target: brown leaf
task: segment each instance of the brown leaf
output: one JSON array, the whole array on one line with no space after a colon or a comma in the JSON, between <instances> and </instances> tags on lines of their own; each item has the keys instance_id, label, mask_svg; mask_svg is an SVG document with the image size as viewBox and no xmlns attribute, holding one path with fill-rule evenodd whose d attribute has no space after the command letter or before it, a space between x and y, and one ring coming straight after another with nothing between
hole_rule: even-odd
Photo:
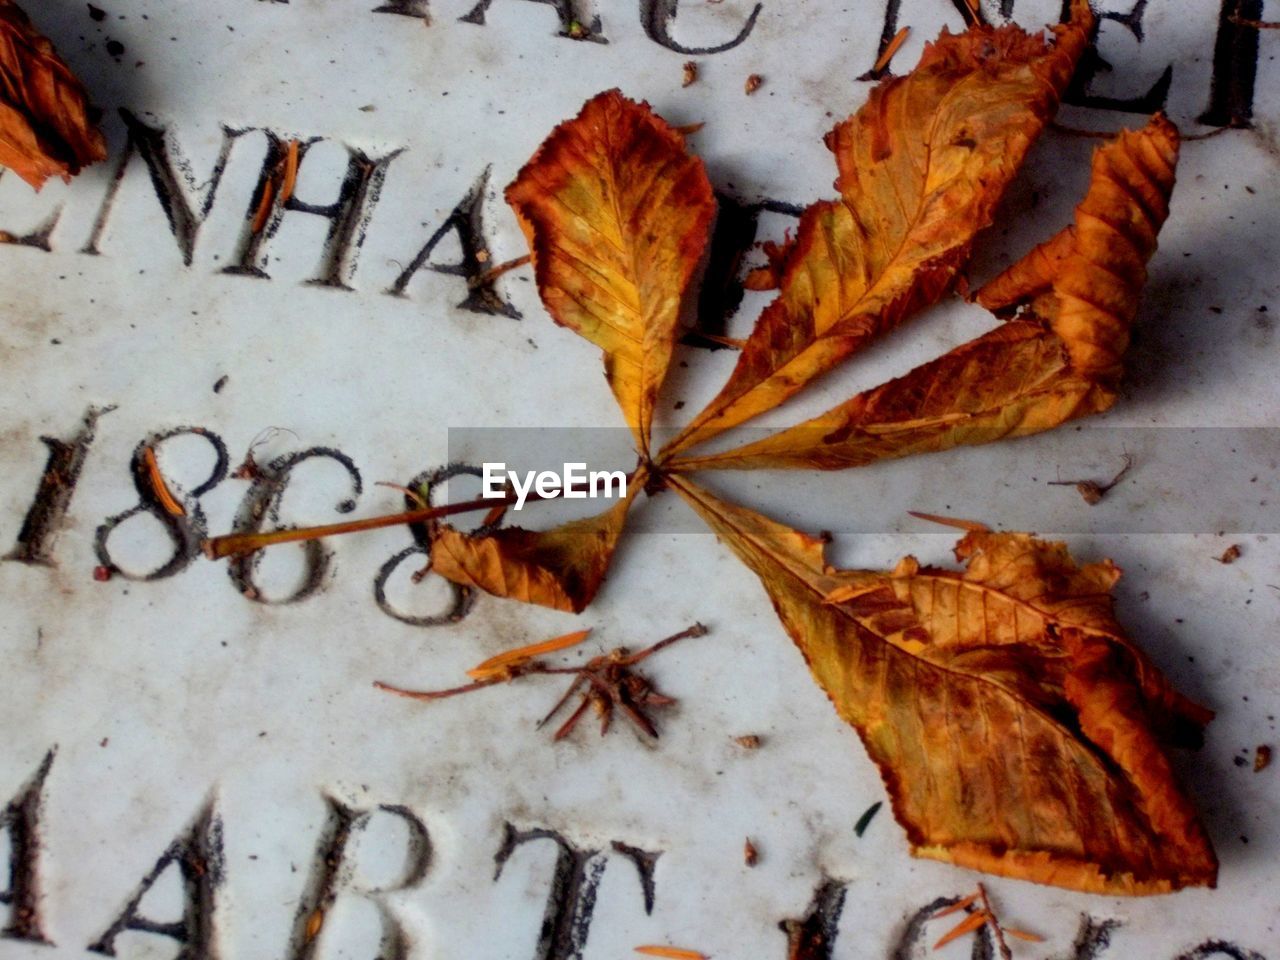
<instances>
[{"instance_id":1,"label":"brown leaf","mask_svg":"<svg viewBox=\"0 0 1280 960\"><path fill-rule=\"evenodd\" d=\"M482 536L467 534L441 523L433 532L431 546L431 570L460 585L476 587L492 594L579 614L597 593L605 577L632 502L645 480L642 470L633 477L625 498L598 516L573 521L546 531L532 531L516 527L503 528Z\"/></svg>"},{"instance_id":2,"label":"brown leaf","mask_svg":"<svg viewBox=\"0 0 1280 960\"><path fill-rule=\"evenodd\" d=\"M539 293L552 318L604 349L606 376L641 449L645 453L657 391L665 375L678 332L681 305L706 245L716 203L702 161L687 154L683 137L649 109L612 90L590 99L578 116L556 128L505 192L529 241Z\"/></svg>"},{"instance_id":3,"label":"brown leaf","mask_svg":"<svg viewBox=\"0 0 1280 960\"><path fill-rule=\"evenodd\" d=\"M794 247L782 271L780 296L763 312L725 388L668 446L666 454L676 453L774 407L912 313L939 300L951 287L977 233L991 222L996 204L1053 112L1087 42L1093 19L1086 2L1075 0L1070 24L1054 26L1051 44L1012 25L996 28L977 24L958 36L945 33L927 48L912 74L880 83L858 114L836 127L826 139L838 162L840 201L815 203L802 217Z\"/></svg>"},{"instance_id":4,"label":"brown leaf","mask_svg":"<svg viewBox=\"0 0 1280 960\"><path fill-rule=\"evenodd\" d=\"M69 179L85 166L106 158L106 143L101 133L88 117L87 98L83 87L56 53L51 43L36 31L23 11L10 0L0 0L0 165L9 168L38 190L51 175Z\"/></svg>"},{"instance_id":5,"label":"brown leaf","mask_svg":"<svg viewBox=\"0 0 1280 960\"><path fill-rule=\"evenodd\" d=\"M963 573L923 569L908 557L891 573L838 570L825 565L822 541L720 500L680 476L671 483L724 541L760 578L786 628L841 716L855 727L885 780L894 811L917 855L999 874L1091 892L1143 895L1216 882L1217 861L1197 816L1179 789L1156 736L1184 724L1200 724L1209 714L1175 693L1114 622L1109 589L1119 573L1109 562L1077 567L1061 544L1044 543L1024 534L969 533L957 551L968 564Z\"/></svg>"},{"instance_id":6,"label":"brown leaf","mask_svg":"<svg viewBox=\"0 0 1280 960\"><path fill-rule=\"evenodd\" d=\"M1075 225L1037 249L978 292L979 302L1001 309L1031 298L1030 306L1017 318L888 383L860 394L820 416L756 442L718 454L674 460L670 469L787 467L833 469L863 465L877 460L1042 432L1074 418L1103 411L1114 402L1121 361L1146 275L1145 263L1155 250L1156 236L1167 215L1178 151L1178 130L1159 115L1140 131L1124 133L1095 154L1090 189L1077 209Z\"/></svg>"}]
</instances>

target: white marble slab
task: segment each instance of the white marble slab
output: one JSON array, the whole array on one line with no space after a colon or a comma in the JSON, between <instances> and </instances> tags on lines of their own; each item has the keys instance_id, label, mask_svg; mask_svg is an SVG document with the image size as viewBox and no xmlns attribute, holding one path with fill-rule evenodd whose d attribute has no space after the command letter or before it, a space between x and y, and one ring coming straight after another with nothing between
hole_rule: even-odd
<instances>
[{"instance_id":1,"label":"white marble slab","mask_svg":"<svg viewBox=\"0 0 1280 960\"><path fill-rule=\"evenodd\" d=\"M147 512L119 522L99 556L102 526L139 504L129 463L144 440L199 427L157 444L165 476L188 497L216 471L215 438L235 468L253 442L258 460L324 448L293 473L278 521L310 524L397 508L401 498L374 481L403 482L450 459L450 428L617 427L595 349L548 321L524 268L499 280L494 292L523 319L464 309L465 280L424 268L387 292L472 189L492 263L525 251L500 191L552 126L597 91L616 85L678 124L707 121L693 140L719 190L743 203L805 204L827 193L834 173L820 135L865 99L887 4L764 1L746 38L727 52L693 55L668 48L724 45L745 28L751 2L612 2L576 14L608 43L570 40L550 4L497 0L477 24L472 0L407 1L427 18L375 12L376 0L101 1L101 21L80 1L27 4L104 108L111 161L35 196L11 175L0 176L0 229L30 242L0 246L0 548L15 545L46 465L45 435L73 445L88 410L102 410L64 517L44 542L47 563L0 562L0 805L31 797L0 836L0 854L39 882L34 917L1 905L0 957L73 959L105 948L123 959L623 958L639 943L675 943L721 958L785 957L781 920L804 918L827 879L828 907L844 892L832 957L921 957L946 927L909 925L929 903L972 890L975 874L909 858L904 834L884 809L857 838L854 821L885 793L875 770L807 673L752 575L670 504L655 501L593 607L579 619L481 597L456 624L414 626L378 607L374 579L413 539L403 528L327 543L314 591L296 601L303 551L285 547L265 559L247 595L220 564L178 561L167 531ZM835 529L838 561L881 568L908 552L943 563L951 541L901 514L912 506L1066 531L1081 558L1114 557L1127 571L1119 592L1121 618L1182 689L1219 711L1203 750L1178 760L1223 861L1219 890L1122 901L997 880L989 884L1007 920L1046 936L1018 957L1280 957L1280 765L1253 773L1254 746L1277 743L1280 526L1274 520L1277 319L1279 36L1262 34L1248 129L1185 145L1172 214L1154 262L1125 400L1087 430L823 478L743 477L738 495L783 520ZM602 740L585 725L558 745L533 725L560 693L549 679L426 706L375 692L371 680L441 687L496 650L591 625L590 652L648 643L698 620L712 631L652 660L651 677L681 704L658 715L663 737L653 743L621 725ZM1139 97L1172 65L1166 108L1186 132L1205 132L1221 12L1217 0L1124 2L1103 23L1094 96ZM296 198L329 205L353 156L374 166L373 185L350 221L362 241L326 263L326 219L295 210L267 228L260 277L225 272L239 260L270 137L309 139ZM1058 228L1079 195L1092 142L1048 132L980 260L987 271ZM980 310L954 305L939 308L765 424L792 422L986 328ZM1156 443L1151 428L1255 428L1248 448L1148 460L1093 514L1053 477L1108 476L1129 444ZM733 358L689 347L664 399L664 422L676 424L717 389ZM127 158L124 110L170 161L192 231L173 233L143 158ZM411 586L412 554L386 578L386 605L406 618L447 615L455 597L436 577ZM900 24L914 29L896 63L912 64L924 39L961 18L945 0L893 0ZM251 483L227 477L197 498L208 531L230 530ZM578 864L595 904L568 898L564 941L538 944L542 922L557 911L556 871ZM1106 129L1141 122L1134 114L1071 105L1063 122ZM1057 2L1017 0L1015 18L1032 26L1057 17ZM613 843L653 853L651 910L636 862ZM557 835L517 845L494 876L508 830ZM791 218L764 213L758 239L780 238ZM729 330L744 333L763 301L749 296ZM1077 945L1082 923L1109 931L1110 944ZM429 262L457 260L458 236L448 233ZM34 849L11 826L39 813ZM699 82L681 88L682 63L697 60ZM1229 567L1212 559L1234 542L1244 553ZM747 836L761 854L754 869L742 863ZM732 738L752 732L764 745L746 752ZM130 915L154 922L108 937ZM98 583L93 568L107 561L122 571ZM751 98L742 91L749 73L765 79ZM1219 108L1231 86L1219 65ZM967 956L968 940L937 955Z\"/></svg>"}]
</instances>

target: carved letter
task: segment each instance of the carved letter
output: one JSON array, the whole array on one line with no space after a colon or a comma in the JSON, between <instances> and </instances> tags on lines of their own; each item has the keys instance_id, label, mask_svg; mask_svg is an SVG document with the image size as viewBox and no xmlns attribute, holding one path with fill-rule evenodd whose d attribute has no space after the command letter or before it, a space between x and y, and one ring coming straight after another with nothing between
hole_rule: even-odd
<instances>
[{"instance_id":1,"label":"carved letter","mask_svg":"<svg viewBox=\"0 0 1280 960\"><path fill-rule=\"evenodd\" d=\"M40 844L39 825L44 784L55 756L56 747L48 752L35 774L8 805L0 811L0 831L7 831L9 838L9 887L0 892L0 903L8 904L10 909L8 924L0 931L0 937L45 944L51 943L44 933L41 925L39 868Z\"/></svg>"},{"instance_id":2,"label":"carved letter","mask_svg":"<svg viewBox=\"0 0 1280 960\"><path fill-rule=\"evenodd\" d=\"M224 127L221 147L211 173L199 187L189 164L165 129L149 126L122 107L119 111L127 130L127 142L97 216L89 238L81 253L96 255L100 253L100 242L130 161L135 154L141 156L148 170L157 197L166 216L185 265L191 266L198 232L211 209L235 140L248 131Z\"/></svg>"},{"instance_id":3,"label":"carved letter","mask_svg":"<svg viewBox=\"0 0 1280 960\"><path fill-rule=\"evenodd\" d=\"M887 0L875 61L877 63L898 32L899 16L902 0ZM875 70L873 65L856 78L863 81L874 81L893 74L888 63L879 70ZM970 14L965 0L951 0L952 4L964 19ZM1002 15L1009 16L1002 6Z\"/></svg>"},{"instance_id":4,"label":"carved letter","mask_svg":"<svg viewBox=\"0 0 1280 960\"><path fill-rule=\"evenodd\" d=\"M14 546L0 559L37 565L54 566L52 552L54 539L64 519L95 433L97 420L115 407L100 408L90 407L83 418L81 430L69 442L48 436L39 437L48 449L48 457L33 502L25 517Z\"/></svg>"},{"instance_id":5,"label":"carved letter","mask_svg":"<svg viewBox=\"0 0 1280 960\"><path fill-rule=\"evenodd\" d=\"M150 581L167 578L184 570L200 553L200 544L207 535L207 520L197 499L219 484L226 476L229 461L225 444L217 434L200 427L180 427L150 436L136 447L131 460L131 472L139 500L132 508L107 518L95 531L95 552L100 564L113 573L130 579ZM181 504L182 512L177 515L165 507L156 489L147 462L147 452L154 454L168 439L184 435L197 436L209 443L215 453L215 462L207 478L188 493L166 486L169 493ZM149 514L159 522L171 542L172 550L168 559L150 571L141 573L124 568L113 559L108 543L113 532L123 523L140 514Z\"/></svg>"},{"instance_id":6,"label":"carved letter","mask_svg":"<svg viewBox=\"0 0 1280 960\"><path fill-rule=\"evenodd\" d=\"M335 201L324 206L305 202L293 194L283 195L279 173L285 167L290 149L289 142L267 130L268 149L246 218L244 234L234 263L223 269L224 273L270 279L265 269L267 242L276 231L285 213L292 211L320 216L330 221L318 274L307 283L347 290L356 268L356 260L390 163L403 151L397 150L380 158L370 158L362 150L346 147L349 157L346 172ZM313 140L296 143L298 169L303 165L307 152L317 141ZM258 222L258 211L266 205L266 220Z\"/></svg>"},{"instance_id":7,"label":"carved letter","mask_svg":"<svg viewBox=\"0 0 1280 960\"><path fill-rule=\"evenodd\" d=\"M788 957L806 960L831 960L847 888L846 884L826 877L816 890L807 915L802 919L783 920L778 926L788 937Z\"/></svg>"},{"instance_id":8,"label":"carved letter","mask_svg":"<svg viewBox=\"0 0 1280 960\"><path fill-rule=\"evenodd\" d=\"M1070 955L1063 960L1098 960L1109 946L1111 933L1122 925L1120 921L1115 919L1105 919L1097 922L1089 914L1081 914L1080 924Z\"/></svg>"},{"instance_id":9,"label":"carved letter","mask_svg":"<svg viewBox=\"0 0 1280 960\"><path fill-rule=\"evenodd\" d=\"M1097 73L1111 70L1112 66L1099 55L1096 43L1087 49L1081 59L1071 83L1064 97L1064 102L1075 105L1125 112L1152 113L1164 108L1172 79L1173 67L1170 63L1152 86L1143 94L1127 98L1119 98L1094 95L1088 91ZM1143 19L1148 0L1138 0L1127 13L1111 11L1099 13L1099 20L1111 20L1125 26L1139 43L1144 40Z\"/></svg>"},{"instance_id":10,"label":"carved letter","mask_svg":"<svg viewBox=\"0 0 1280 960\"><path fill-rule=\"evenodd\" d=\"M115 958L115 939L124 931L138 931L172 938L182 945L174 960L217 960L216 921L217 892L225 879L221 822L211 800L200 813L189 830L173 841L143 880L122 912L101 937L86 949ZM180 871L184 892L183 918L177 921L161 922L142 916L139 911L141 901L163 873L175 864Z\"/></svg>"},{"instance_id":11,"label":"carved letter","mask_svg":"<svg viewBox=\"0 0 1280 960\"><path fill-rule=\"evenodd\" d=\"M342 890L351 888L352 864L348 862L347 848L353 833L365 826L373 816L381 812L402 819L409 829L409 852L403 874L395 885L371 890L354 890L375 903L382 916L384 933L377 956L400 959L406 955L408 946L402 927L389 908L373 895L409 889L422 880L430 864L431 848L428 831L422 821L404 806L382 805L369 810L356 810L331 797L326 796L329 809L328 823L318 845L312 877L299 905L290 946L290 960L310 960L315 956L327 915Z\"/></svg>"},{"instance_id":12,"label":"carved letter","mask_svg":"<svg viewBox=\"0 0 1280 960\"><path fill-rule=\"evenodd\" d=\"M558 849L548 900L533 960L581 960L586 945L594 909L597 890L607 864L607 856L597 850L580 848L555 831L539 828L519 830L507 822L502 845L495 856L495 881L501 877L504 867L517 848L526 843L544 839L553 841ZM645 895L646 913L651 913L653 905L652 869L659 853L650 853L615 842L612 849L631 860L637 868Z\"/></svg>"},{"instance_id":13,"label":"carved letter","mask_svg":"<svg viewBox=\"0 0 1280 960\"><path fill-rule=\"evenodd\" d=\"M1268 960L1263 955L1252 950L1239 947L1229 942L1218 940L1207 940L1197 947L1178 956L1175 960L1205 960L1220 955L1235 960Z\"/></svg>"},{"instance_id":14,"label":"carved letter","mask_svg":"<svg viewBox=\"0 0 1280 960\"><path fill-rule=\"evenodd\" d=\"M575 9L575 0L530 0L530 2L542 3L553 7L556 11L561 25L560 36L579 40L584 40L604 44L608 43L602 32L602 23L599 17L595 15L588 16ZM494 0L479 0L468 13L458 19L462 22L482 25L486 24L486 13Z\"/></svg>"},{"instance_id":15,"label":"carved letter","mask_svg":"<svg viewBox=\"0 0 1280 960\"><path fill-rule=\"evenodd\" d=\"M415 274L424 267L436 272L460 277L465 280L468 292L458 307L472 312L520 319L520 312L498 294L494 281L483 279L490 266L482 213L483 203L489 180L490 167L486 167L473 186L386 292L396 296L406 296L405 290ZM455 232L462 252L462 259L456 263L430 264L428 260L437 245L450 232Z\"/></svg>"},{"instance_id":16,"label":"carved letter","mask_svg":"<svg viewBox=\"0 0 1280 960\"><path fill-rule=\"evenodd\" d=\"M703 47L690 47L682 45L671 36L671 29L678 15L679 0L640 0L641 23L646 34L653 41L670 50L689 56L717 54L732 49L745 41L752 31L762 8L761 2L756 4L742 28L735 37L718 45ZM895 10L898 0L890 0Z\"/></svg>"},{"instance_id":17,"label":"carved letter","mask_svg":"<svg viewBox=\"0 0 1280 960\"><path fill-rule=\"evenodd\" d=\"M925 925L939 911L958 902L958 897L939 897L922 907L910 916L890 956L890 960L917 960L926 956L926 942L924 938ZM994 953L994 943L988 927L983 927L980 932L975 933L970 955L971 960L992 960Z\"/></svg>"},{"instance_id":18,"label":"carved letter","mask_svg":"<svg viewBox=\"0 0 1280 960\"><path fill-rule=\"evenodd\" d=\"M420 19L429 24L430 20L428 9L428 0L390 0L373 9L373 13L382 13L395 14Z\"/></svg>"},{"instance_id":19,"label":"carved letter","mask_svg":"<svg viewBox=\"0 0 1280 960\"><path fill-rule=\"evenodd\" d=\"M1215 43L1210 100L1206 109L1199 119L1201 123L1219 126L1250 126L1255 89L1260 31L1236 20L1260 20L1263 15L1263 0L1222 0Z\"/></svg>"},{"instance_id":20,"label":"carved letter","mask_svg":"<svg viewBox=\"0 0 1280 960\"><path fill-rule=\"evenodd\" d=\"M304 451L283 455L259 467L233 521L232 531L243 535L258 532L267 521L278 519L280 503L290 482L292 471L300 464L316 458L332 460L346 471L351 487L351 497L344 497L336 506L338 513L348 513L355 508L356 500L362 493L362 478L354 462L346 454L331 448L316 447ZM228 565L228 575L240 593L249 599L264 604L280 604L298 602L312 595L324 582L332 557L320 540L311 540L299 545L303 552L304 571L301 585L292 592L280 598L267 597L254 578L259 556L254 553L230 558Z\"/></svg>"}]
</instances>

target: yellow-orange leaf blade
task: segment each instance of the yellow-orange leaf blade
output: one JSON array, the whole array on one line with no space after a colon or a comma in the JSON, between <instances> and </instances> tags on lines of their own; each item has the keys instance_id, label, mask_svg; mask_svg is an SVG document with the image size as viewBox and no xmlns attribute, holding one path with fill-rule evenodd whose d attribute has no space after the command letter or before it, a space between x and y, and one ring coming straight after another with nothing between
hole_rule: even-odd
<instances>
[{"instance_id":1,"label":"yellow-orange leaf blade","mask_svg":"<svg viewBox=\"0 0 1280 960\"><path fill-rule=\"evenodd\" d=\"M10 0L0 0L0 166L8 167L38 190L51 175L67 178L79 172L82 167L106 158L106 145L102 134L88 118L87 99L83 87L56 53L51 43L36 31L22 10Z\"/></svg>"},{"instance_id":2,"label":"yellow-orange leaf blade","mask_svg":"<svg viewBox=\"0 0 1280 960\"><path fill-rule=\"evenodd\" d=\"M512 668L522 665L534 658L545 654L559 651L583 642L591 632L590 628L502 652L483 661L475 667L468 670L466 675L473 680L480 681L508 677Z\"/></svg>"},{"instance_id":3,"label":"yellow-orange leaf blade","mask_svg":"<svg viewBox=\"0 0 1280 960\"><path fill-rule=\"evenodd\" d=\"M991 222L995 206L1054 110L1085 47L1093 19L1087 4L1076 0L1070 24L1055 26L1050 43L1013 26L975 25L961 35L944 35L928 47L912 74L882 82L857 114L834 129L827 139L839 165L841 201L817 203L806 211L781 271L779 296L762 314L723 390L667 448L675 453L772 408L915 311L932 304L950 289L977 233Z\"/></svg>"},{"instance_id":4,"label":"yellow-orange leaf blade","mask_svg":"<svg viewBox=\"0 0 1280 960\"><path fill-rule=\"evenodd\" d=\"M1092 892L1145 895L1216 882L1216 858L1195 813L1179 788L1152 731L1152 688L1159 685L1109 618L1109 601L1099 595L1115 574L1107 564L1076 568L1060 545L1044 544L1024 535L970 533L970 570L950 577L966 591L934 595L913 579L922 573L909 559L891 574L833 569L825 564L822 541L723 501L678 475L670 482L761 580L782 621L841 716L855 727L885 780L896 818L906 831L914 854L998 874ZM1020 573L1005 583L1002 549L1023 557ZM841 603L825 602L832 595L848 597Z\"/></svg>"},{"instance_id":5,"label":"yellow-orange leaf blade","mask_svg":"<svg viewBox=\"0 0 1280 960\"><path fill-rule=\"evenodd\" d=\"M683 137L649 109L612 90L592 98L577 117L557 127L505 192L529 241L539 293L553 319L599 346L604 351L606 376L642 450L646 450L655 397L667 370L677 333L682 301L706 244L716 203L701 160L687 154Z\"/></svg>"},{"instance_id":6,"label":"yellow-orange leaf blade","mask_svg":"<svg viewBox=\"0 0 1280 960\"><path fill-rule=\"evenodd\" d=\"M644 945L634 948L635 952L642 955L661 958L668 960L710 960L709 956L697 950L660 945Z\"/></svg>"},{"instance_id":7,"label":"yellow-orange leaf blade","mask_svg":"<svg viewBox=\"0 0 1280 960\"><path fill-rule=\"evenodd\" d=\"M431 547L431 569L452 582L486 591L494 595L575 613L583 611L601 587L626 520L627 512L645 477L641 471L635 475L624 499L597 516L570 522L545 531L532 531L516 527L503 528L485 535L470 535L443 524L433 532Z\"/></svg>"},{"instance_id":8,"label":"yellow-orange leaf blade","mask_svg":"<svg viewBox=\"0 0 1280 960\"><path fill-rule=\"evenodd\" d=\"M1030 299L1030 307L1022 316L888 383L858 395L822 415L754 443L718 454L674 460L672 469L788 467L834 469L861 465L879 460L1041 432L1071 419L1105 410L1115 401L1115 385L1158 232L1167 215L1178 150L1177 129L1162 117L1155 117L1141 131L1122 134L1095 154L1091 187L1076 213L1075 224L1029 254L979 292L979 301L999 309Z\"/></svg>"},{"instance_id":9,"label":"yellow-orange leaf blade","mask_svg":"<svg viewBox=\"0 0 1280 960\"><path fill-rule=\"evenodd\" d=\"M934 944L934 950L939 949L968 933L975 931L987 923L988 917L985 912L979 911L967 916Z\"/></svg>"}]
</instances>

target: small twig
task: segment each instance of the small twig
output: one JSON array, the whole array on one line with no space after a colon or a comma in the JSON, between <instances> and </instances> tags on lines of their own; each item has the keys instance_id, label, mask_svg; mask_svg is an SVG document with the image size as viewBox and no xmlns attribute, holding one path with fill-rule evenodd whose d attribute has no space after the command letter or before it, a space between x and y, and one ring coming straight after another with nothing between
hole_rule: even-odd
<instances>
[{"instance_id":1,"label":"small twig","mask_svg":"<svg viewBox=\"0 0 1280 960\"><path fill-rule=\"evenodd\" d=\"M392 694L410 699L428 701L446 698L475 691L490 686L505 682L504 678L491 678L452 688L435 691L419 691L406 689L379 681L372 682L375 688Z\"/></svg>"},{"instance_id":2,"label":"small twig","mask_svg":"<svg viewBox=\"0 0 1280 960\"><path fill-rule=\"evenodd\" d=\"M980 5L979 0L965 0L968 11L966 15L967 26L975 26L985 24L986 20Z\"/></svg>"},{"instance_id":3,"label":"small twig","mask_svg":"<svg viewBox=\"0 0 1280 960\"><path fill-rule=\"evenodd\" d=\"M426 701L446 698L532 675L574 675L570 686L537 725L540 730L578 693L582 700L552 737L557 741L567 737L590 707L594 707L600 715L602 736L608 729L616 707L644 734L657 739L659 732L643 708L658 708L675 704L675 700L662 694L644 676L632 671L632 667L668 646L682 639L704 635L708 631L699 622L633 654L622 647L593 658L580 666L556 667L531 658L536 655L563 649L585 639L586 630L508 651L485 661L468 672L475 682L456 687L433 691L414 691L381 682L374 682L375 688L407 698Z\"/></svg>"},{"instance_id":4,"label":"small twig","mask_svg":"<svg viewBox=\"0 0 1280 960\"><path fill-rule=\"evenodd\" d=\"M583 677L579 676L566 690L563 695L547 713L535 726L536 729L540 729L548 723L552 717L556 715L585 681Z\"/></svg>"},{"instance_id":5,"label":"small twig","mask_svg":"<svg viewBox=\"0 0 1280 960\"><path fill-rule=\"evenodd\" d=\"M968 915L933 945L936 950L967 934L976 932L986 927L990 928L1002 960L1014 960L1006 939L1006 935L1030 942L1042 942L1043 938L1034 933L1002 926L992 906L985 887L982 883L978 883L977 890L947 907L932 914L929 919L939 919L962 910L969 911ZM973 909L976 902L981 905L979 909Z\"/></svg>"},{"instance_id":6,"label":"small twig","mask_svg":"<svg viewBox=\"0 0 1280 960\"><path fill-rule=\"evenodd\" d=\"M376 481L374 485L384 487L395 490L400 492L421 509L428 509L430 506L426 499L417 491L405 486L388 481Z\"/></svg>"},{"instance_id":7,"label":"small twig","mask_svg":"<svg viewBox=\"0 0 1280 960\"><path fill-rule=\"evenodd\" d=\"M1114 487L1118 484L1129 471L1133 465L1133 458L1126 451L1123 455L1123 466L1107 483L1101 483L1091 480L1065 480L1047 481L1048 485L1073 486L1088 505L1096 505Z\"/></svg>"},{"instance_id":8,"label":"small twig","mask_svg":"<svg viewBox=\"0 0 1280 960\"><path fill-rule=\"evenodd\" d=\"M985 914L989 919L1002 960L1012 960L1012 954L1005 939L1004 934L990 903L984 883L978 882L977 887Z\"/></svg>"},{"instance_id":9,"label":"small twig","mask_svg":"<svg viewBox=\"0 0 1280 960\"><path fill-rule=\"evenodd\" d=\"M740 350L744 347L746 340L741 338L735 338L709 333L699 331L695 334L701 338L716 344L733 349Z\"/></svg>"},{"instance_id":10,"label":"small twig","mask_svg":"<svg viewBox=\"0 0 1280 960\"><path fill-rule=\"evenodd\" d=\"M1280 29L1280 21L1263 21L1245 18L1238 15L1232 15L1227 19L1231 22L1237 25L1259 30L1268 29L1266 30Z\"/></svg>"},{"instance_id":11,"label":"small twig","mask_svg":"<svg viewBox=\"0 0 1280 960\"><path fill-rule=\"evenodd\" d=\"M872 75L880 73L888 67L892 59L903 45L910 34L910 26L905 26L898 31L877 59L871 70Z\"/></svg>"},{"instance_id":12,"label":"small twig","mask_svg":"<svg viewBox=\"0 0 1280 960\"><path fill-rule=\"evenodd\" d=\"M708 634L708 629L702 623L696 623L690 627L670 636L634 654L624 656L621 661L625 666L632 666L657 653L669 646L683 639L700 637Z\"/></svg>"},{"instance_id":13,"label":"small twig","mask_svg":"<svg viewBox=\"0 0 1280 960\"><path fill-rule=\"evenodd\" d=\"M231 534L205 539L201 545L204 556L214 560L249 554L268 546L319 539L325 537L372 530L433 520L457 514L510 505L518 501L518 495L512 491L498 498L484 497L468 501L318 526L243 534ZM588 487L569 486L568 491L562 490L545 497L532 490L525 496L525 503L560 498L565 492L583 490Z\"/></svg>"},{"instance_id":14,"label":"small twig","mask_svg":"<svg viewBox=\"0 0 1280 960\"><path fill-rule=\"evenodd\" d=\"M531 255L526 255L508 260L498 264L486 271L475 276L468 280L468 289L475 289L488 284L503 274L531 262Z\"/></svg>"}]
</instances>

